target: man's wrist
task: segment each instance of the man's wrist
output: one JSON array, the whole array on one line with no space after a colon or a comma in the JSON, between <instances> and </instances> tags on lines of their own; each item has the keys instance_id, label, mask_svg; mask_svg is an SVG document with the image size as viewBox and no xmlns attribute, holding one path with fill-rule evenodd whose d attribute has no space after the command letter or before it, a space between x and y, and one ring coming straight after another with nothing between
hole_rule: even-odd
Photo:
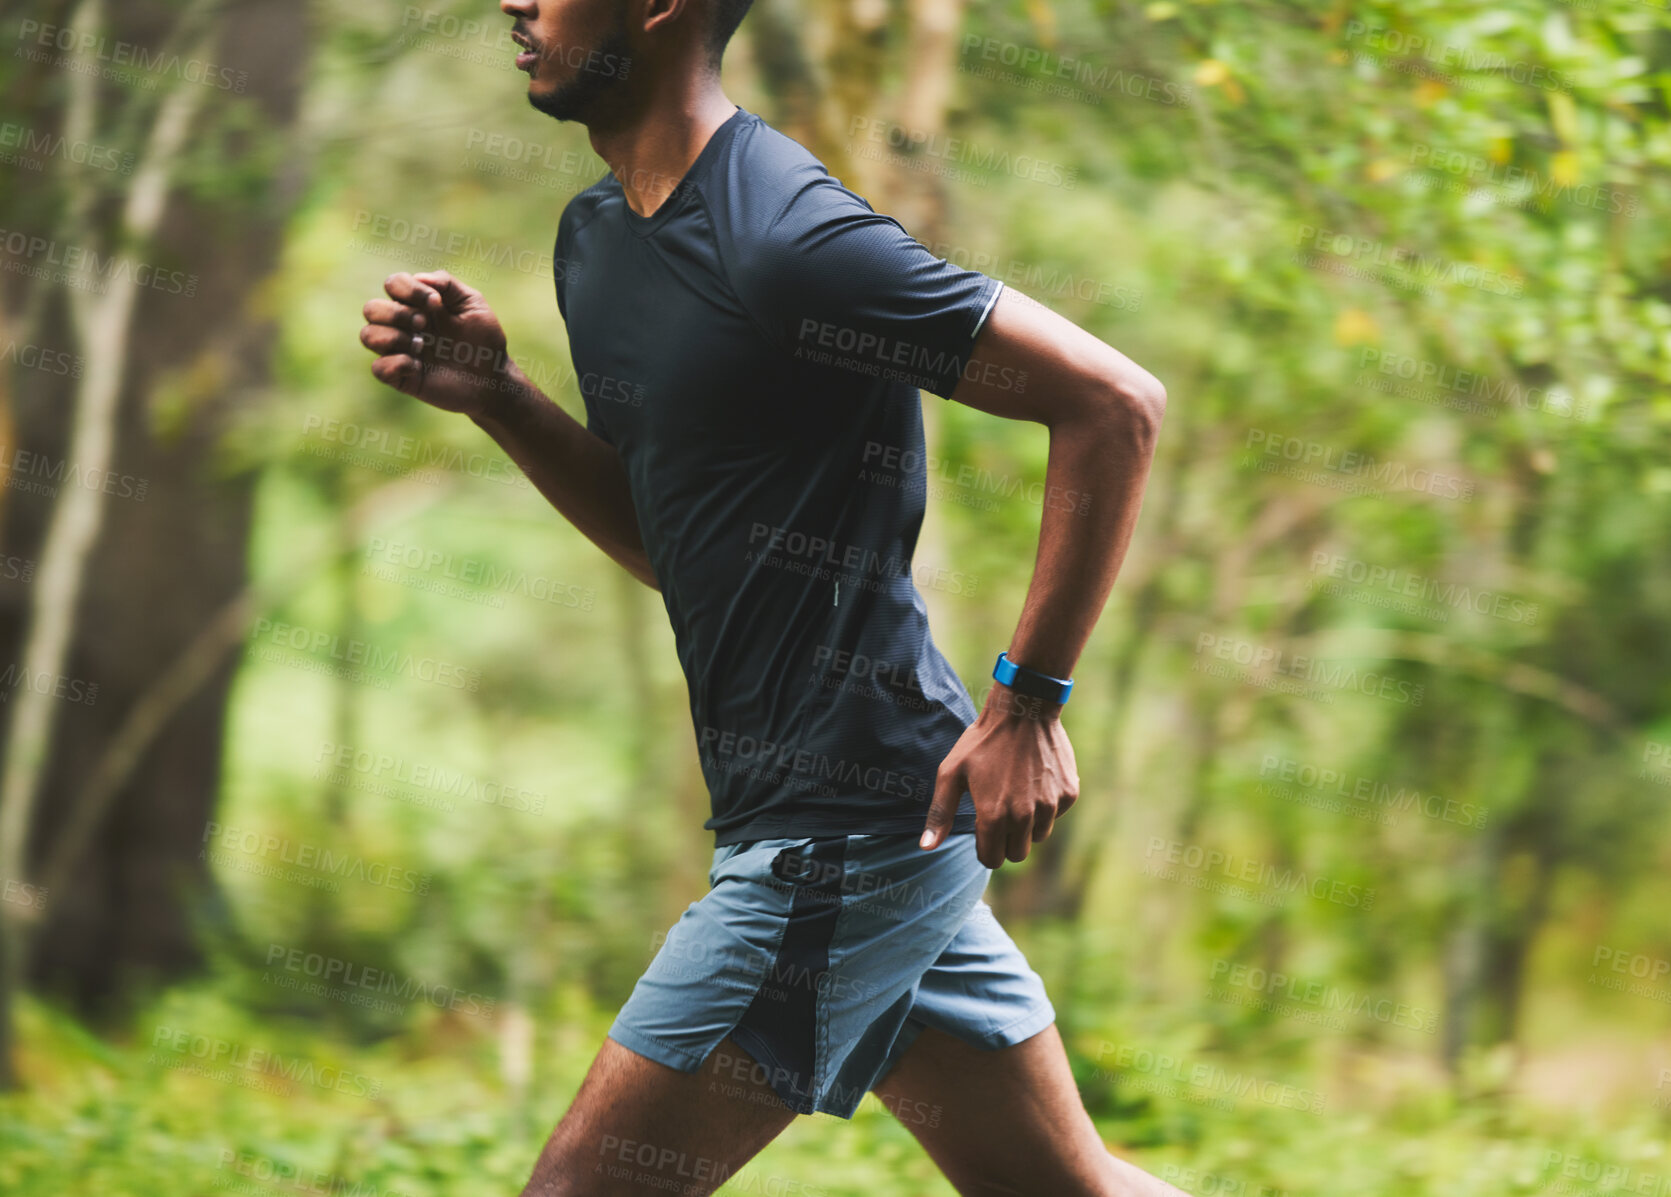
<instances>
[{"instance_id":1,"label":"man's wrist","mask_svg":"<svg viewBox=\"0 0 1671 1197\"><path fill-rule=\"evenodd\" d=\"M1020 694L1004 683L994 680L980 716L984 720L1025 720L1035 722L1058 722L1064 704L1037 697Z\"/></svg>"},{"instance_id":2,"label":"man's wrist","mask_svg":"<svg viewBox=\"0 0 1671 1197\"><path fill-rule=\"evenodd\" d=\"M482 385L479 404L468 413L471 419L485 428L486 421L502 423L529 399L534 389L532 384L513 361L506 357L502 368L495 371L494 376Z\"/></svg>"}]
</instances>

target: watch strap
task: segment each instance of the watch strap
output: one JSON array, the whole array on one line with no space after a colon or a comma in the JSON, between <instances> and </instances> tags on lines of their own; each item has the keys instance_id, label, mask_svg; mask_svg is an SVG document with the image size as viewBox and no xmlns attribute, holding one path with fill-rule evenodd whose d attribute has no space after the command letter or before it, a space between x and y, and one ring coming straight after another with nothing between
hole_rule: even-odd
<instances>
[{"instance_id":1,"label":"watch strap","mask_svg":"<svg viewBox=\"0 0 1671 1197\"><path fill-rule=\"evenodd\" d=\"M1006 652L1000 652L992 675L995 680L1009 687L1015 693L1060 704L1066 703L1073 687L1073 680L1057 678L1015 663L1009 659Z\"/></svg>"}]
</instances>

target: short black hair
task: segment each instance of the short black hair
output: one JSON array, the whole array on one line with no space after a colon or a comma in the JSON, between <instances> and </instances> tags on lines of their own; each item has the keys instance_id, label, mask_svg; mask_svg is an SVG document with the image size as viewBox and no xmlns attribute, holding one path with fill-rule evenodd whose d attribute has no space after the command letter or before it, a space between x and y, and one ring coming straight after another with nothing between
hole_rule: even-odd
<instances>
[{"instance_id":1,"label":"short black hair","mask_svg":"<svg viewBox=\"0 0 1671 1197\"><path fill-rule=\"evenodd\" d=\"M724 52L736 30L752 5L753 0L711 0L706 40L706 46L710 65L717 70L721 63Z\"/></svg>"}]
</instances>

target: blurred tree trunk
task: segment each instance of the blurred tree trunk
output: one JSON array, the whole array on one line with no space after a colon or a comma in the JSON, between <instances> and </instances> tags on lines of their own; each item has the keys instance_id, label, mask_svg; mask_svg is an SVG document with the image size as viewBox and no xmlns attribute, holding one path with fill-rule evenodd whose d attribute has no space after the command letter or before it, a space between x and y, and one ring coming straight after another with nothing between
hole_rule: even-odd
<instances>
[{"instance_id":1,"label":"blurred tree trunk","mask_svg":"<svg viewBox=\"0 0 1671 1197\"><path fill-rule=\"evenodd\" d=\"M136 151L133 181L101 195L91 172L66 170L57 204L35 203L15 226L57 241L196 279L195 295L146 290L127 277L110 278L105 295L57 290L31 280L5 297L8 311L33 311L41 345L73 352L86 364L80 383L36 370L10 378L17 448L63 468L54 497L17 491L0 526L4 553L42 563L34 586L0 592L0 661L97 686L96 696L75 704L40 694L33 681L8 693L3 861L15 879L31 877L77 814L71 807L119 726L211 619L243 590L254 479L221 470L216 448L229 419L254 399L267 378L273 324L251 301L276 264L285 214L299 192L302 171L294 153L273 155L277 178L224 184L223 196L199 203L179 185L193 143L240 105L260 113L255 130L223 128L214 168L235 177L268 139L286 136L294 121L307 45L305 11L286 0L194 4L181 20L177 6L127 2L106 8L95 0L77 6L72 19L108 37L247 73L242 92L157 72L158 100L148 105L148 91L62 78L39 86L31 126ZM187 898L210 880L199 854L219 785L225 701L236 663L229 660L176 712L137 763L71 868L72 883L46 895L36 926L7 917L8 970L0 980L0 1036L10 1030L8 986L29 977L91 1014L107 1007L122 981L166 977L196 963ZM107 468L118 481L110 490L77 479Z\"/></svg>"}]
</instances>

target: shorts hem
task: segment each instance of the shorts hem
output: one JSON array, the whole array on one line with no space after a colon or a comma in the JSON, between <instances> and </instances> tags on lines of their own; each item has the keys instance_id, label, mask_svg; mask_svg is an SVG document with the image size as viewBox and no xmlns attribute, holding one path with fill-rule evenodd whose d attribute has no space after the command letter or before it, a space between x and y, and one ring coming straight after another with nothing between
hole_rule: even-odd
<instances>
[{"instance_id":1,"label":"shorts hem","mask_svg":"<svg viewBox=\"0 0 1671 1197\"><path fill-rule=\"evenodd\" d=\"M1043 1004L1031 1007L1027 1013L987 1034L968 1040L972 1045L984 1050L997 1050L1014 1046L1035 1036L1054 1023L1056 1015L1053 1005L1046 1000Z\"/></svg>"},{"instance_id":2,"label":"shorts hem","mask_svg":"<svg viewBox=\"0 0 1671 1197\"><path fill-rule=\"evenodd\" d=\"M636 1054L684 1073L693 1073L699 1069L706 1055L700 1056L617 1022L608 1029L607 1037Z\"/></svg>"}]
</instances>

